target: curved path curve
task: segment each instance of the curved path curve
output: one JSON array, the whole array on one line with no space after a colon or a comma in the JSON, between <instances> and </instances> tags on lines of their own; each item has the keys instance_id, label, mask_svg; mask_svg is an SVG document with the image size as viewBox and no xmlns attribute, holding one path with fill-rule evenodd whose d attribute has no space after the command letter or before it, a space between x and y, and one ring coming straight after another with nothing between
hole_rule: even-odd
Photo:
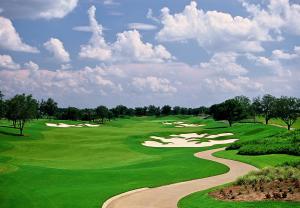
<instances>
[{"instance_id":1,"label":"curved path curve","mask_svg":"<svg viewBox=\"0 0 300 208\"><path fill-rule=\"evenodd\" d=\"M213 161L224 164L230 168L229 172L220 175L204 178L162 186L154 188L147 188L139 189L121 194L113 197L105 202L101 208L177 208L177 204L180 199L192 193L207 189L227 183L231 182L253 170L258 170L255 167L241 162L220 158L212 156L212 154L218 151L224 150L226 148L220 148L196 153L195 156L199 158Z\"/></svg>"}]
</instances>

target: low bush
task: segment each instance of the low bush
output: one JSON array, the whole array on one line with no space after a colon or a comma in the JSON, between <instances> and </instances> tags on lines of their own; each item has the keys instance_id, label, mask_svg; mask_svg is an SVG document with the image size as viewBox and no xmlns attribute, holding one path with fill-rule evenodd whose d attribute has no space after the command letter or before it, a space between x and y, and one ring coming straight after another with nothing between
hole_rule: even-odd
<instances>
[{"instance_id":1,"label":"low bush","mask_svg":"<svg viewBox=\"0 0 300 208\"><path fill-rule=\"evenodd\" d=\"M270 167L264 168L258 171L254 171L240 178L236 181L236 185L254 185L264 183L266 183L278 180L278 181L287 180L300 180L300 169L295 167L289 166L280 166L276 167Z\"/></svg>"}]
</instances>

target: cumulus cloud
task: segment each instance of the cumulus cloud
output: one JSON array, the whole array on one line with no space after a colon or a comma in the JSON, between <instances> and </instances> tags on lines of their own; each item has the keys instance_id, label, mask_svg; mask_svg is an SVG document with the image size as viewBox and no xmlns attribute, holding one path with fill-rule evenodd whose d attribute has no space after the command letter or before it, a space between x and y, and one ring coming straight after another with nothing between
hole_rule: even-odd
<instances>
[{"instance_id":1,"label":"cumulus cloud","mask_svg":"<svg viewBox=\"0 0 300 208\"><path fill-rule=\"evenodd\" d=\"M32 70L34 71L39 69L39 65L32 61L30 61L26 63L25 62L24 67L25 69Z\"/></svg>"},{"instance_id":2,"label":"cumulus cloud","mask_svg":"<svg viewBox=\"0 0 300 208\"><path fill-rule=\"evenodd\" d=\"M238 16L233 17L231 14L217 11L205 11L197 8L197 3L193 1L188 5L186 6L182 12L171 15L170 10L166 7L161 10L162 14L161 21L163 28L157 33L157 39L161 41L175 41L196 40L200 46L209 51L219 50L228 51L246 51L259 52L264 50L260 43L262 41L272 40L267 30L258 26L254 20Z\"/></svg>"},{"instance_id":3,"label":"cumulus cloud","mask_svg":"<svg viewBox=\"0 0 300 208\"><path fill-rule=\"evenodd\" d=\"M31 46L23 42L21 38L15 29L12 23L9 19L0 16L0 48L6 49L8 50L26 52L35 53L39 52L37 48Z\"/></svg>"},{"instance_id":4,"label":"cumulus cloud","mask_svg":"<svg viewBox=\"0 0 300 208\"><path fill-rule=\"evenodd\" d=\"M209 70L228 75L237 76L245 74L249 71L248 70L239 64L238 65L237 60L238 55L237 53L229 52L227 53L217 53L213 55L209 62L205 62L200 64L200 68Z\"/></svg>"},{"instance_id":5,"label":"cumulus cloud","mask_svg":"<svg viewBox=\"0 0 300 208\"><path fill-rule=\"evenodd\" d=\"M108 60L112 57L112 52L110 48L106 42L103 36L103 29L102 25L98 23L95 16L96 8L95 6L91 6L88 11L90 26L90 28L92 32L92 36L88 44L84 45L81 45L81 49L79 55L81 58L85 58L96 59L102 61Z\"/></svg>"},{"instance_id":6,"label":"cumulus cloud","mask_svg":"<svg viewBox=\"0 0 300 208\"><path fill-rule=\"evenodd\" d=\"M300 15L300 4L292 3L288 0L269 0L266 9L261 8L261 6L252 4L245 0L242 0L243 5L252 16L254 21L261 27L270 29L274 29L279 34L286 31L293 34L300 35L300 25L299 21Z\"/></svg>"},{"instance_id":7,"label":"cumulus cloud","mask_svg":"<svg viewBox=\"0 0 300 208\"><path fill-rule=\"evenodd\" d=\"M61 62L69 62L70 60L70 56L68 52L65 49L63 44L59 39L55 38L51 38L46 42L44 43L44 47L51 53L52 53L55 59Z\"/></svg>"},{"instance_id":8,"label":"cumulus cloud","mask_svg":"<svg viewBox=\"0 0 300 208\"><path fill-rule=\"evenodd\" d=\"M3 13L5 16L21 18L30 18L34 19L39 18L47 19L58 18L62 18L72 11L77 5L78 1L79 0L44 0L40 1L34 0L28 0L25 2L22 0L15 0L13 1L0 1L0 7L3 8Z\"/></svg>"},{"instance_id":9,"label":"cumulus cloud","mask_svg":"<svg viewBox=\"0 0 300 208\"><path fill-rule=\"evenodd\" d=\"M92 30L92 36L88 44L81 45L81 49L79 55L81 58L85 58L94 59L101 61L116 62L120 61L135 62L161 62L173 59L171 55L164 46L160 45L155 46L149 43L143 43L141 34L136 30L125 31L122 33L117 33L117 40L113 43L110 44L105 41L103 34L103 26L96 21L95 15L96 9L94 5L88 10L91 32Z\"/></svg>"},{"instance_id":10,"label":"cumulus cloud","mask_svg":"<svg viewBox=\"0 0 300 208\"><path fill-rule=\"evenodd\" d=\"M150 90L151 92L158 93L171 93L169 94L176 93L177 91L177 89L171 85L170 81L168 79L155 77L153 76L142 78L144 77L137 77L133 78L132 83L133 86L137 89L141 91Z\"/></svg>"},{"instance_id":11,"label":"cumulus cloud","mask_svg":"<svg viewBox=\"0 0 300 208\"><path fill-rule=\"evenodd\" d=\"M0 69L19 69L20 67L20 65L14 62L11 56L7 55L0 55Z\"/></svg>"},{"instance_id":12,"label":"cumulus cloud","mask_svg":"<svg viewBox=\"0 0 300 208\"><path fill-rule=\"evenodd\" d=\"M99 67L94 68L85 68L78 70L48 70L44 69L34 70L30 69L14 70L14 73L10 70L0 70L0 83L4 90L7 94L24 93L33 93L36 95L49 96L53 95L62 97L71 95L82 96L88 94L97 95L112 94L120 91L123 88L117 83L115 83L110 79L108 74L103 74L103 69ZM34 64L26 64L29 66Z\"/></svg>"},{"instance_id":13,"label":"cumulus cloud","mask_svg":"<svg viewBox=\"0 0 300 208\"><path fill-rule=\"evenodd\" d=\"M154 25L142 23L130 23L129 25L128 23L128 27L129 29L138 30L154 30L158 28Z\"/></svg>"}]
</instances>

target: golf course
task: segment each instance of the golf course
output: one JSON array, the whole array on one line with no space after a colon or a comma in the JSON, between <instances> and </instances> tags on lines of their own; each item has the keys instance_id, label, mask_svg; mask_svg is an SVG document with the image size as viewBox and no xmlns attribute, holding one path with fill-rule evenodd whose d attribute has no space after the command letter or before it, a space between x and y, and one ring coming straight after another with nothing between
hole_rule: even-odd
<instances>
[{"instance_id":1,"label":"golf course","mask_svg":"<svg viewBox=\"0 0 300 208\"><path fill-rule=\"evenodd\" d=\"M230 127L225 123L193 116L167 116L165 117L142 117L120 118L96 127L86 127L78 128L74 127L62 128L48 127L46 123L58 123L77 124L81 122L71 121L63 121L40 119L28 123L27 130L23 137L19 136L17 131L12 128L0 127L0 184L1 188L0 195L0 207L6 208L19 207L101 207L103 203L112 197L135 189L150 188L224 174L230 170L226 165L216 162L195 157L195 153L226 146L221 144L206 147L184 148L159 148L143 146L142 143L152 136L165 136L173 134L181 134L194 133L211 135L229 133L233 135L216 138L216 140L235 139L246 141L255 138L263 138L286 132L285 128L257 123L237 123ZM224 202L211 198L205 191L190 195L180 201L179 207L189 208L196 207L200 204L205 207L294 207L300 204L295 202L278 202L274 201L256 202ZM235 150L224 150L214 153L215 156L239 161L250 164L255 167L261 168L299 160L298 156L282 154L276 154L253 156L237 155ZM196 127L175 128L177 127L163 124L164 122L184 122L192 124L203 124ZM9 125L8 121L2 120L1 126Z\"/></svg>"}]
</instances>

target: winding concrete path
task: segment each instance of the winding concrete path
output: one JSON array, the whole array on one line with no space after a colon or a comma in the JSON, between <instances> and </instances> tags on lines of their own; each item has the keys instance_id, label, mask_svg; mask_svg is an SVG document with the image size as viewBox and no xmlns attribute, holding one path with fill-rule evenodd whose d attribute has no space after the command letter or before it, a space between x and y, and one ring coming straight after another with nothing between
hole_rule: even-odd
<instances>
[{"instance_id":1,"label":"winding concrete path","mask_svg":"<svg viewBox=\"0 0 300 208\"><path fill-rule=\"evenodd\" d=\"M102 208L177 208L177 204L180 199L192 193L207 189L227 183L231 182L253 170L257 170L257 168L247 164L241 162L215 157L211 155L218 151L224 150L224 148L220 148L196 153L195 155L196 157L221 163L229 167L230 171L224 174L219 175L205 178L199 179L183 182L167 185L155 188L147 188L139 189L128 192L115 196L108 200L103 204Z\"/></svg>"}]
</instances>

